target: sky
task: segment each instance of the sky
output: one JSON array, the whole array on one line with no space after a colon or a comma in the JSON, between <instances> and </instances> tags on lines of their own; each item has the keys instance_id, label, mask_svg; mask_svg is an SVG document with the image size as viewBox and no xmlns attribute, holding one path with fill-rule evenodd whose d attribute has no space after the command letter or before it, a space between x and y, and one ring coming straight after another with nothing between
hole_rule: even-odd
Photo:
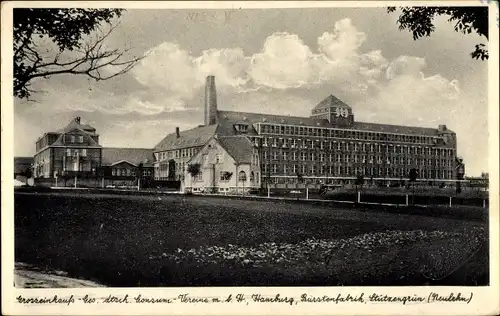
<instances>
[{"instance_id":1,"label":"sky","mask_svg":"<svg viewBox=\"0 0 500 316\"><path fill-rule=\"evenodd\" d=\"M74 117L81 116L82 122L96 127L102 146L151 148L177 127L183 130L203 124L203 102L204 82L207 75L216 76L219 109L300 116L309 116L312 108L331 93L352 107L356 121L428 127L444 124L457 133L459 156L463 157L468 175L478 175L488 168L488 61L476 61L469 56L475 45L487 41L475 34L465 35L455 32L452 25L442 18L435 20L436 30L430 37L414 41L410 32L397 30L397 13L387 14L385 8L310 8L302 9L170 10L129 10L119 18L119 24L105 44L110 48L129 48L132 56L147 56L129 72L107 81L96 82L83 76L62 75L34 81L32 87L40 92L33 95L34 101L14 100L14 122L15 156L34 155L36 139L44 133L62 128Z\"/></svg>"}]
</instances>

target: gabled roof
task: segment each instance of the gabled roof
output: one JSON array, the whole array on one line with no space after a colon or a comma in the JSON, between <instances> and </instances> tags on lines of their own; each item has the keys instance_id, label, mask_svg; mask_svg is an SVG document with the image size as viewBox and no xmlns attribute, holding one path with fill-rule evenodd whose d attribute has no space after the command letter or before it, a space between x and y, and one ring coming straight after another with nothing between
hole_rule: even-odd
<instances>
[{"instance_id":1,"label":"gabled roof","mask_svg":"<svg viewBox=\"0 0 500 316\"><path fill-rule=\"evenodd\" d=\"M322 108L339 107L351 109L351 107L336 97L331 94L326 98L314 107L313 110L322 109Z\"/></svg>"},{"instance_id":2,"label":"gabled roof","mask_svg":"<svg viewBox=\"0 0 500 316\"><path fill-rule=\"evenodd\" d=\"M124 161L137 166L142 162L145 167L151 166L155 159L154 160L153 150L145 148L102 148L102 166L110 166L120 162Z\"/></svg>"},{"instance_id":3,"label":"gabled roof","mask_svg":"<svg viewBox=\"0 0 500 316\"><path fill-rule=\"evenodd\" d=\"M154 147L154 152L184 148L203 146L210 138L214 136L217 130L218 126L216 123L215 125L199 126L189 130L181 131L178 138L175 132L168 135Z\"/></svg>"},{"instance_id":4,"label":"gabled roof","mask_svg":"<svg viewBox=\"0 0 500 316\"><path fill-rule=\"evenodd\" d=\"M241 136L234 136L230 137L220 137L216 139L220 144L233 159L238 163L251 163L252 156L254 149L254 145L249 141L247 137Z\"/></svg>"}]
</instances>

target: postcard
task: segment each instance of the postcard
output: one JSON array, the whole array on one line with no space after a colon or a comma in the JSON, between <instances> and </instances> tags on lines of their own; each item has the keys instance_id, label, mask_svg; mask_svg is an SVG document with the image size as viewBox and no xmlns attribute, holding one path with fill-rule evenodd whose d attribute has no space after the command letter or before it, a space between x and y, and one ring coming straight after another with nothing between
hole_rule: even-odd
<instances>
[{"instance_id":1,"label":"postcard","mask_svg":"<svg viewBox=\"0 0 500 316\"><path fill-rule=\"evenodd\" d=\"M495 315L499 313L499 193L498 1L415 2L391 1L163 2L4 2L2 11L2 312L9 315L204 315L305 315Z\"/></svg>"}]
</instances>

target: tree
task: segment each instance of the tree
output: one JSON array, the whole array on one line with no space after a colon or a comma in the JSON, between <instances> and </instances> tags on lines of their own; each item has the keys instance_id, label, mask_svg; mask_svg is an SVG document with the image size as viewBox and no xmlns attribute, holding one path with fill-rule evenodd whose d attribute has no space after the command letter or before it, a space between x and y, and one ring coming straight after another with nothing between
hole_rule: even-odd
<instances>
[{"instance_id":1,"label":"tree","mask_svg":"<svg viewBox=\"0 0 500 316\"><path fill-rule=\"evenodd\" d=\"M195 164L189 164L187 168L187 171L191 176L193 180L201 171L201 164L197 163L193 163Z\"/></svg>"},{"instance_id":2,"label":"tree","mask_svg":"<svg viewBox=\"0 0 500 316\"><path fill-rule=\"evenodd\" d=\"M448 22L455 23L454 28L455 31L467 34L474 32L481 36L485 36L488 41L488 7L483 6L467 7L420 7L401 7L401 14L396 22L399 24L399 30L407 30L412 32L414 41L425 36L428 37L436 30L432 20L438 16L449 16ZM472 58L484 60L489 58L488 51L483 43L475 45L475 49L471 54ZM396 7L389 7L386 12L391 13L396 11Z\"/></svg>"},{"instance_id":3,"label":"tree","mask_svg":"<svg viewBox=\"0 0 500 316\"><path fill-rule=\"evenodd\" d=\"M14 74L14 96L23 99L28 99L34 91L30 87L33 80L41 78L48 78L55 75L66 74L85 75L97 81L106 80L125 73L132 69L141 58L127 58L128 49L123 50L106 48L105 41L111 33L115 27L111 27L108 31L102 32L101 26L104 22L111 26L112 19L122 15L123 9L83 9L79 8L53 9L15 8L13 12L13 32ZM48 44L55 47L49 49Z\"/></svg>"}]
</instances>

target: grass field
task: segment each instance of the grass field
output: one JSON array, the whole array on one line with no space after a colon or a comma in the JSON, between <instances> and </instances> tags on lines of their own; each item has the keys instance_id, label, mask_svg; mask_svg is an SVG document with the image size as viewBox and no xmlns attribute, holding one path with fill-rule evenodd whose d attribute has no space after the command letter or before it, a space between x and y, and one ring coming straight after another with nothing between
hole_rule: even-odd
<instances>
[{"instance_id":1,"label":"grass field","mask_svg":"<svg viewBox=\"0 0 500 316\"><path fill-rule=\"evenodd\" d=\"M484 285L488 283L488 243L487 222L382 212L360 208L352 209L302 203L225 199L221 197L181 196L128 196L76 193L15 193L15 260L66 271L68 275L95 281L110 286L287 285L407 285L437 284L444 285Z\"/></svg>"}]
</instances>

